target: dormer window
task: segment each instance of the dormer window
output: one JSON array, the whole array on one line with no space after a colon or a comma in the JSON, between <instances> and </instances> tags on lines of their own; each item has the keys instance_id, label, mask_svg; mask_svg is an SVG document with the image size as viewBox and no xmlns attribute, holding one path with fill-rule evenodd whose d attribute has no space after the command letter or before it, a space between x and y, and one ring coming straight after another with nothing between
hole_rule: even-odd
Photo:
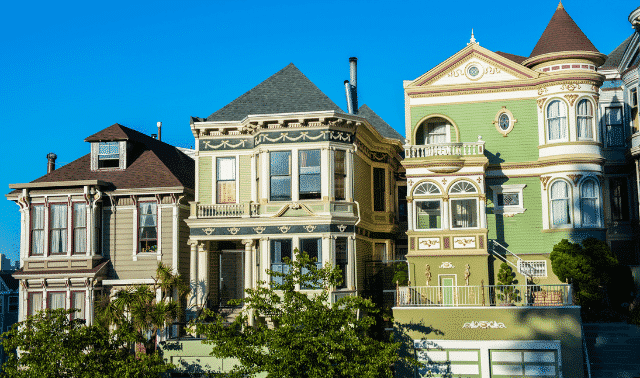
<instances>
[{"instance_id":1,"label":"dormer window","mask_svg":"<svg viewBox=\"0 0 640 378\"><path fill-rule=\"evenodd\" d=\"M99 142L98 157L98 169L113 168L118 168L120 165L120 153L119 142Z\"/></svg>"},{"instance_id":2,"label":"dormer window","mask_svg":"<svg viewBox=\"0 0 640 378\"><path fill-rule=\"evenodd\" d=\"M110 170L125 169L126 167L127 141L100 141L91 143L91 148L92 152L91 157L91 170Z\"/></svg>"}]
</instances>

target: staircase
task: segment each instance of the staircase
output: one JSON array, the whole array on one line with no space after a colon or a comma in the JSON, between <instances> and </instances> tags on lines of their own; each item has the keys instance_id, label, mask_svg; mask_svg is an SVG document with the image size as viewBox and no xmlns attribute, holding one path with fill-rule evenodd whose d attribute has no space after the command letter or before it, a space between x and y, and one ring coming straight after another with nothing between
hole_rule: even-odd
<instances>
[{"instance_id":1,"label":"staircase","mask_svg":"<svg viewBox=\"0 0 640 378\"><path fill-rule=\"evenodd\" d=\"M623 323L583 323L584 334L591 366L591 378L633 378L640 377L640 327Z\"/></svg>"}]
</instances>

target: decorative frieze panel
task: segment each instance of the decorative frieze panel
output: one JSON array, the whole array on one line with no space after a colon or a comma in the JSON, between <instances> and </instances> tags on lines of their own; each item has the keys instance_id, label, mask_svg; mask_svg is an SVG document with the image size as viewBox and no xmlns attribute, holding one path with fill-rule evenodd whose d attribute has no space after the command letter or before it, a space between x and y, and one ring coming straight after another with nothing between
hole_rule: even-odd
<instances>
[{"instance_id":1,"label":"decorative frieze panel","mask_svg":"<svg viewBox=\"0 0 640 378\"><path fill-rule=\"evenodd\" d=\"M453 237L453 241L454 249L463 249L476 248L476 238L473 236L467 236L463 237Z\"/></svg>"},{"instance_id":2,"label":"decorative frieze panel","mask_svg":"<svg viewBox=\"0 0 640 378\"><path fill-rule=\"evenodd\" d=\"M260 145L264 145L286 143L294 143L317 142L326 141L349 144L353 142L354 137L352 133L343 131L325 130L289 130L285 131L261 132L252 137L246 138L203 139L199 140L199 151L206 151L235 150L252 149Z\"/></svg>"},{"instance_id":3,"label":"decorative frieze panel","mask_svg":"<svg viewBox=\"0 0 640 378\"><path fill-rule=\"evenodd\" d=\"M241 227L218 228L206 227L199 228L197 227L190 228L190 236L236 236L262 234L266 235L271 234L279 235L286 234L307 234L311 232L320 233L324 232L347 233L352 233L356 230L353 225L341 225L333 224L329 225L326 224L322 225L289 225L275 226Z\"/></svg>"},{"instance_id":4,"label":"decorative frieze panel","mask_svg":"<svg viewBox=\"0 0 640 378\"><path fill-rule=\"evenodd\" d=\"M441 247L440 238L418 238L418 249L424 250L433 249L440 249Z\"/></svg>"}]
</instances>

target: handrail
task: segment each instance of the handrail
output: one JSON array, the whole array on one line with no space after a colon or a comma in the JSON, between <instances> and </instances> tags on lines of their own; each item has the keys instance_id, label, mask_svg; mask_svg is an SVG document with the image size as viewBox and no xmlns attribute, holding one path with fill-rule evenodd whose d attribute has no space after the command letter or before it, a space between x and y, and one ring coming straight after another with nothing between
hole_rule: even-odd
<instances>
[{"instance_id":1,"label":"handrail","mask_svg":"<svg viewBox=\"0 0 640 378\"><path fill-rule=\"evenodd\" d=\"M524 260L520 257L512 252L504 246L495 240L489 238L489 243L493 244L491 249L497 257L511 265L517 269L515 270L529 278L533 277L527 272L520 272L518 265L514 264L501 254L496 251L495 246L496 245L500 247L508 254L516 258L519 263L521 263L526 260Z\"/></svg>"},{"instance_id":2,"label":"handrail","mask_svg":"<svg viewBox=\"0 0 640 378\"><path fill-rule=\"evenodd\" d=\"M255 203L238 203L234 204L197 204L197 218L214 218L237 217L253 217L258 215L259 204Z\"/></svg>"},{"instance_id":3,"label":"handrail","mask_svg":"<svg viewBox=\"0 0 640 378\"><path fill-rule=\"evenodd\" d=\"M477 142L469 142L447 143L440 143L421 145L405 145L405 158L415 158L433 156L453 156L457 155L461 156L478 155L484 155L484 141Z\"/></svg>"},{"instance_id":4,"label":"handrail","mask_svg":"<svg viewBox=\"0 0 640 378\"><path fill-rule=\"evenodd\" d=\"M573 304L570 284L558 284L556 285L491 285L469 286L422 286L398 287L395 297L395 306L403 306L434 307L465 306L563 306Z\"/></svg>"}]
</instances>

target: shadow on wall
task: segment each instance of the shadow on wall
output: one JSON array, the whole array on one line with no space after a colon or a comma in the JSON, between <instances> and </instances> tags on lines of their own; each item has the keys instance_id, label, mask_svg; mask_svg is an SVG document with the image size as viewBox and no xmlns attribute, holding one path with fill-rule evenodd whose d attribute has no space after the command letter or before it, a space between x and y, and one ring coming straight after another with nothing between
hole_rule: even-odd
<instances>
[{"instance_id":1,"label":"shadow on wall","mask_svg":"<svg viewBox=\"0 0 640 378\"><path fill-rule=\"evenodd\" d=\"M400 378L412 378L416 376L416 370L419 376L429 377L429 371L432 374L441 374L442 377L451 377L450 366L449 362L443 365L442 363L435 364L424 352L417 356L414 347L414 340L411 335L421 335L421 339L426 339L431 335L444 336L444 332L429 326L424 325L424 321L420 321L419 323L415 322L405 323L394 322L393 341L401 343L399 353L400 359L395 365L395 377ZM417 364L410 362L415 358L422 363Z\"/></svg>"}]
</instances>

